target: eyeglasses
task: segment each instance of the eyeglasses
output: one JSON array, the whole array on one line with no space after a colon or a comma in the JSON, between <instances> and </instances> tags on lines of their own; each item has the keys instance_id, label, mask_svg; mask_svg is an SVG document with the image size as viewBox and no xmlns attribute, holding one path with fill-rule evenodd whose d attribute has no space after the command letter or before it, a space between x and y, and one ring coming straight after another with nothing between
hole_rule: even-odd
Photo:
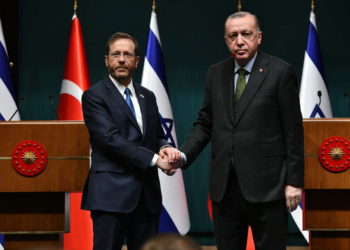
<instances>
[{"instance_id":1,"label":"eyeglasses","mask_svg":"<svg viewBox=\"0 0 350 250\"><path fill-rule=\"evenodd\" d=\"M135 58L135 55L127 52L122 53L120 52L115 52L111 54L108 55L110 56L112 60L116 60L121 58L122 56L126 59L128 59L128 60L133 58L134 56Z\"/></svg>"},{"instance_id":2,"label":"eyeglasses","mask_svg":"<svg viewBox=\"0 0 350 250\"><path fill-rule=\"evenodd\" d=\"M229 34L226 34L226 37L231 41L236 41L239 36L240 35L243 40L253 40L255 37L256 33L249 31L244 31L240 33L237 32L233 32Z\"/></svg>"}]
</instances>

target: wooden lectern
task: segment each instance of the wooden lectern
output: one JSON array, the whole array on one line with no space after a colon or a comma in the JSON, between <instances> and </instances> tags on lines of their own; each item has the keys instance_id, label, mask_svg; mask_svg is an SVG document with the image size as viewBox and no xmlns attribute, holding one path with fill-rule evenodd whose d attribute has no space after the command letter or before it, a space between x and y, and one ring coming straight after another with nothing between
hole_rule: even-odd
<instances>
[{"instance_id":1,"label":"wooden lectern","mask_svg":"<svg viewBox=\"0 0 350 250\"><path fill-rule=\"evenodd\" d=\"M5 249L60 249L60 234L69 231L69 218L67 219L69 205L66 198L66 192L82 191L89 169L89 135L84 122L68 121L20 121L18 122L0 122L0 223L0 233L6 234ZM28 177L16 172L11 161L11 153L21 141L33 140L39 142L47 151L47 166L39 175Z\"/></svg>"},{"instance_id":2,"label":"wooden lectern","mask_svg":"<svg viewBox=\"0 0 350 250\"><path fill-rule=\"evenodd\" d=\"M346 250L350 249L350 168L344 171L335 173L324 168L320 163L318 155L320 146L328 137L337 136L343 137L350 141L350 119L304 119L304 131L305 137L304 141L305 151L305 194L304 207L304 225L306 230L310 230L310 246L312 250ZM350 161L350 155L344 155L345 159Z\"/></svg>"}]
</instances>

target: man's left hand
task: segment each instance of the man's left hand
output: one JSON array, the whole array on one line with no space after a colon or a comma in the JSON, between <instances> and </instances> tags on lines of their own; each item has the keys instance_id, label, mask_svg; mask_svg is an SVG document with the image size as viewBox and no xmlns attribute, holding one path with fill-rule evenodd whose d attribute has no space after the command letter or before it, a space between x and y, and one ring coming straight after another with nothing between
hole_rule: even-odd
<instances>
[{"instance_id":1,"label":"man's left hand","mask_svg":"<svg viewBox=\"0 0 350 250\"><path fill-rule=\"evenodd\" d=\"M302 188L298 188L290 185L286 185L285 188L286 207L290 212L294 211L297 207L301 200L302 194Z\"/></svg>"}]
</instances>

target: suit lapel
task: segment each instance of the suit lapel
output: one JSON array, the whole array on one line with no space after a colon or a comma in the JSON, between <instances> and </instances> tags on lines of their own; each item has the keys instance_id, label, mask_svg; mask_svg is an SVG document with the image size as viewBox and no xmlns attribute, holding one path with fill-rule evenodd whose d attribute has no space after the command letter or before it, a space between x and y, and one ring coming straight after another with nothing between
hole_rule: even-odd
<instances>
[{"instance_id":1,"label":"suit lapel","mask_svg":"<svg viewBox=\"0 0 350 250\"><path fill-rule=\"evenodd\" d=\"M247 85L241 97L237 103L235 105L235 120L234 125L236 125L246 110L260 88L268 72L268 61L267 61L262 53L258 52L255 63L254 63L251 74L248 81Z\"/></svg>"},{"instance_id":2,"label":"suit lapel","mask_svg":"<svg viewBox=\"0 0 350 250\"><path fill-rule=\"evenodd\" d=\"M133 125L138 128L140 132L141 132L140 128L135 118L125 100L118 90L114 85L111 80L107 76L106 83L107 93L109 94L111 99L111 103L113 107L113 109L119 109L123 111L123 112L128 118Z\"/></svg>"},{"instance_id":3,"label":"suit lapel","mask_svg":"<svg viewBox=\"0 0 350 250\"><path fill-rule=\"evenodd\" d=\"M146 105L145 98L142 92L140 87L136 84L134 84L134 85L136 96L138 100L141 112L142 118L143 136L145 133L147 124L146 119L147 118L146 111Z\"/></svg>"},{"instance_id":4,"label":"suit lapel","mask_svg":"<svg viewBox=\"0 0 350 250\"><path fill-rule=\"evenodd\" d=\"M231 59L227 60L223 66L222 69L223 70L222 75L222 81L217 81L222 83L223 84L221 87L223 91L224 108L225 107L227 107L232 123L233 121L233 104L232 106L233 100L233 96L234 90L233 86L234 86L233 82L234 68L234 62L232 57Z\"/></svg>"}]
</instances>

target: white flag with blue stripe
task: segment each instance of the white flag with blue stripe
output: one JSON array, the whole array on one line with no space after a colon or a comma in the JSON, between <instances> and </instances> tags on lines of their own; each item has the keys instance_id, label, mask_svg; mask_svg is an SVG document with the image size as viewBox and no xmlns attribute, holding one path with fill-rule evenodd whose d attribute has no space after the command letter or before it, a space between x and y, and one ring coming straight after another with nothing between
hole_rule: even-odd
<instances>
[{"instance_id":1,"label":"white flag with blue stripe","mask_svg":"<svg viewBox=\"0 0 350 250\"><path fill-rule=\"evenodd\" d=\"M17 106L15 100L15 94L13 84L12 86L10 71L8 58L6 46L3 34L2 25L0 19L0 120L5 121L10 119L12 115L16 112ZM18 111L12 119L13 120L20 120L20 115L19 117Z\"/></svg>"},{"instance_id":2,"label":"white flag with blue stripe","mask_svg":"<svg viewBox=\"0 0 350 250\"><path fill-rule=\"evenodd\" d=\"M157 22L156 12L152 11L148 44L144 65L142 79L142 85L154 92L161 117L163 128L168 141L172 146L177 147L177 142L172 111L167 91L167 85L160 39ZM181 234L186 234L189 230L190 224L186 197L183 178L181 169L179 169L174 176L168 176L161 171L158 171L160 180L163 203L163 209L160 220L160 232L177 232Z\"/></svg>"},{"instance_id":3,"label":"white flag with blue stripe","mask_svg":"<svg viewBox=\"0 0 350 250\"><path fill-rule=\"evenodd\" d=\"M332 112L328 92L324 81L325 77L318 38L315 15L313 11L311 11L310 18L309 31L306 51L305 53L300 92L300 104L303 118L327 118L332 117ZM294 220L301 231L307 242L309 242L309 232L302 230L302 204L300 204L297 209L291 214Z\"/></svg>"},{"instance_id":4,"label":"white flag with blue stripe","mask_svg":"<svg viewBox=\"0 0 350 250\"><path fill-rule=\"evenodd\" d=\"M328 118L333 116L332 113L331 106L327 89L324 81L325 77L318 38L315 15L313 11L311 11L310 18L310 22L308 39L306 52L305 53L303 69L300 92L300 102L302 114L304 118Z\"/></svg>"},{"instance_id":5,"label":"white flag with blue stripe","mask_svg":"<svg viewBox=\"0 0 350 250\"><path fill-rule=\"evenodd\" d=\"M9 120L16 111L17 110L17 106L15 102L15 95L13 86L11 80L9 64L6 46L3 34L2 24L0 19L0 121L4 121ZM4 250L4 235L0 235L0 250ZM20 119L18 111L15 116L11 120L18 120Z\"/></svg>"}]
</instances>

